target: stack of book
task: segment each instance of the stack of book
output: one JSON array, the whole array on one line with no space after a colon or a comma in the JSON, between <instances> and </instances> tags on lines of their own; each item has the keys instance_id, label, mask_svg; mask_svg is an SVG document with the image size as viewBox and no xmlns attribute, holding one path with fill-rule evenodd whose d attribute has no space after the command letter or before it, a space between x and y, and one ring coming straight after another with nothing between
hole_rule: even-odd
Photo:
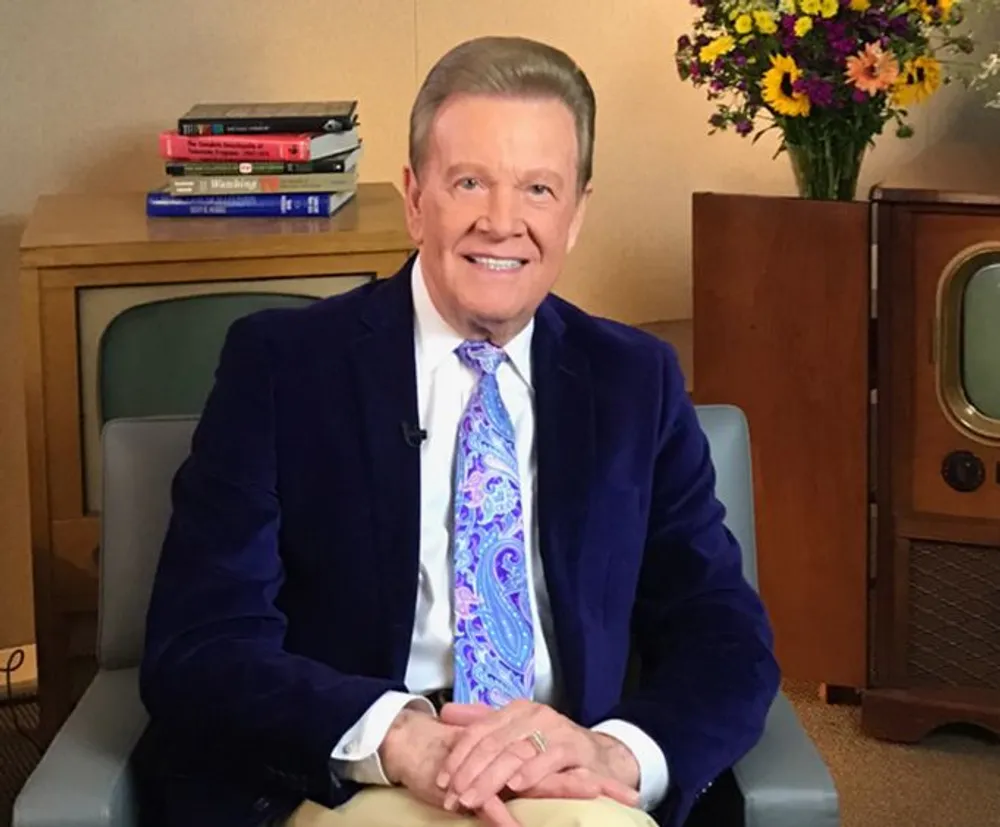
<instances>
[{"instance_id":1,"label":"stack of book","mask_svg":"<svg viewBox=\"0 0 1000 827\"><path fill-rule=\"evenodd\" d=\"M165 159L166 185L146 194L146 214L152 217L221 216L244 217L275 216L331 216L357 193L357 168L364 147L358 134L357 100L303 103L197 104L178 119L177 128L164 131L159 136L160 155Z\"/></svg>"}]
</instances>

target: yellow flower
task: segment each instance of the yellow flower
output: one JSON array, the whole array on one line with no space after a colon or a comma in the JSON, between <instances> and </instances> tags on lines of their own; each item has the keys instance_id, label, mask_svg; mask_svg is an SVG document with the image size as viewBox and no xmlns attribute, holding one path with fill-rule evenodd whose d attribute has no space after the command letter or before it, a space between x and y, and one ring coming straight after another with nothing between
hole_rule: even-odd
<instances>
[{"instance_id":1,"label":"yellow flower","mask_svg":"<svg viewBox=\"0 0 1000 827\"><path fill-rule=\"evenodd\" d=\"M772 34L778 30L777 21L775 16L770 11L764 10L755 10L753 13L755 23L758 30L763 34Z\"/></svg>"},{"instance_id":2,"label":"yellow flower","mask_svg":"<svg viewBox=\"0 0 1000 827\"><path fill-rule=\"evenodd\" d=\"M749 14L744 13L738 16L735 21L735 29L737 33L743 35L748 33L752 30L753 20Z\"/></svg>"},{"instance_id":3,"label":"yellow flower","mask_svg":"<svg viewBox=\"0 0 1000 827\"><path fill-rule=\"evenodd\" d=\"M812 17L804 16L797 19L794 25L794 32L797 37L804 37L813 27Z\"/></svg>"},{"instance_id":4,"label":"yellow flower","mask_svg":"<svg viewBox=\"0 0 1000 827\"><path fill-rule=\"evenodd\" d=\"M860 12L864 12L868 10L870 6L870 0L850 0L849 6L853 11Z\"/></svg>"},{"instance_id":5,"label":"yellow flower","mask_svg":"<svg viewBox=\"0 0 1000 827\"><path fill-rule=\"evenodd\" d=\"M803 14L814 15L818 14L820 11L821 0L800 0L799 5L800 10Z\"/></svg>"},{"instance_id":6,"label":"yellow flower","mask_svg":"<svg viewBox=\"0 0 1000 827\"><path fill-rule=\"evenodd\" d=\"M762 98L777 114L796 117L809 115L810 103L808 95L794 90L794 83L801 75L801 71L792 57L781 55L771 55L771 68L766 71L762 79Z\"/></svg>"},{"instance_id":7,"label":"yellow flower","mask_svg":"<svg viewBox=\"0 0 1000 827\"><path fill-rule=\"evenodd\" d=\"M929 56L920 56L905 63L903 69L894 85L892 98L894 104L905 107L926 101L941 86L941 66L937 60Z\"/></svg>"},{"instance_id":8,"label":"yellow flower","mask_svg":"<svg viewBox=\"0 0 1000 827\"><path fill-rule=\"evenodd\" d=\"M928 23L946 20L950 17L955 0L910 0L910 7L919 12L923 20Z\"/></svg>"},{"instance_id":9,"label":"yellow flower","mask_svg":"<svg viewBox=\"0 0 1000 827\"><path fill-rule=\"evenodd\" d=\"M718 57L731 51L735 46L735 41L733 37L727 34L719 37L700 49L699 54L699 60L705 63L713 63Z\"/></svg>"},{"instance_id":10,"label":"yellow flower","mask_svg":"<svg viewBox=\"0 0 1000 827\"><path fill-rule=\"evenodd\" d=\"M838 0L820 0L820 12L823 18L831 18L836 14L839 8Z\"/></svg>"}]
</instances>

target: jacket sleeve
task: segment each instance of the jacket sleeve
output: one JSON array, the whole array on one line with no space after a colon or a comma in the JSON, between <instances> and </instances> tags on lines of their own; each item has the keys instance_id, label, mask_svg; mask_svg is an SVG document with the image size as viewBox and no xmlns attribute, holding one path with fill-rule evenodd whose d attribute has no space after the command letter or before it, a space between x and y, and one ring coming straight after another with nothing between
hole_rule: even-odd
<instances>
[{"instance_id":1,"label":"jacket sleeve","mask_svg":"<svg viewBox=\"0 0 1000 827\"><path fill-rule=\"evenodd\" d=\"M751 749L761 735L768 709L779 688L779 670L772 651L772 632L759 596L742 575L742 555L737 541L724 525L725 510L715 494L715 473L706 438L684 386L683 376L673 351L665 347L660 424L654 466L648 533L633 615L633 638L641 670L638 685L609 716L633 722L662 747L670 772L670 788L657 814L663 824L681 824L695 801L718 776Z\"/></svg>"},{"instance_id":2,"label":"jacket sleeve","mask_svg":"<svg viewBox=\"0 0 1000 827\"><path fill-rule=\"evenodd\" d=\"M285 578L278 540L281 513L276 450L275 363L258 315L234 322L226 337L212 389L193 439L190 454L175 477L172 494L173 509L152 591L140 677L141 694L153 720L180 736L225 750L301 792L309 778L339 786L330 769L331 754L341 737L385 691L405 691L404 685L388 680L345 674L325 664L284 650L286 618L274 603Z\"/></svg>"}]
</instances>

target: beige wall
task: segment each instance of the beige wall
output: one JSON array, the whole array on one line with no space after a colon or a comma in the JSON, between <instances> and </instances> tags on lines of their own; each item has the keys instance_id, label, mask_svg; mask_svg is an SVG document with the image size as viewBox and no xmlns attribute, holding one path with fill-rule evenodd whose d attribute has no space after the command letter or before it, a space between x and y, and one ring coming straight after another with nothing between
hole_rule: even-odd
<instances>
[{"instance_id":1,"label":"beige wall","mask_svg":"<svg viewBox=\"0 0 1000 827\"><path fill-rule=\"evenodd\" d=\"M158 184L162 168L154 136L198 100L359 98L366 150L362 178L398 182L405 151L407 110L419 80L441 52L465 37L487 33L517 33L549 40L576 55L592 79L599 101L595 195L582 240L558 291L589 310L633 323L689 315L689 208L691 191L708 189L791 194L792 181L785 159L769 160L775 144L765 140L754 147L729 135L706 137L705 117L711 112L701 93L677 81L671 57L674 42L691 20L691 7L681 0L547 0L293 0L281 5L263 0L100 0L36 0L5 4L0 33L0 399L0 647L32 640L24 438L17 305L16 244L26 216L39 192L142 189ZM872 156L863 176L862 189L895 162L917 152L954 123L955 106L942 99L917 119L918 137L905 145L888 137ZM739 278L738 253L734 255L733 279Z\"/></svg>"}]
</instances>

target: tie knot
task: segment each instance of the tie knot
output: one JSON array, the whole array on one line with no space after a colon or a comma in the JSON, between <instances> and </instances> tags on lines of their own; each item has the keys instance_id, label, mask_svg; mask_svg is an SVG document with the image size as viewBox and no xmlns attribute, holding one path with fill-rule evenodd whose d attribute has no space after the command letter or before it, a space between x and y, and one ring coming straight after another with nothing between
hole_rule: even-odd
<instances>
[{"instance_id":1,"label":"tie knot","mask_svg":"<svg viewBox=\"0 0 1000 827\"><path fill-rule=\"evenodd\" d=\"M506 357L504 350L487 341L476 341L464 341L456 350L461 361L481 374L493 375Z\"/></svg>"}]
</instances>

